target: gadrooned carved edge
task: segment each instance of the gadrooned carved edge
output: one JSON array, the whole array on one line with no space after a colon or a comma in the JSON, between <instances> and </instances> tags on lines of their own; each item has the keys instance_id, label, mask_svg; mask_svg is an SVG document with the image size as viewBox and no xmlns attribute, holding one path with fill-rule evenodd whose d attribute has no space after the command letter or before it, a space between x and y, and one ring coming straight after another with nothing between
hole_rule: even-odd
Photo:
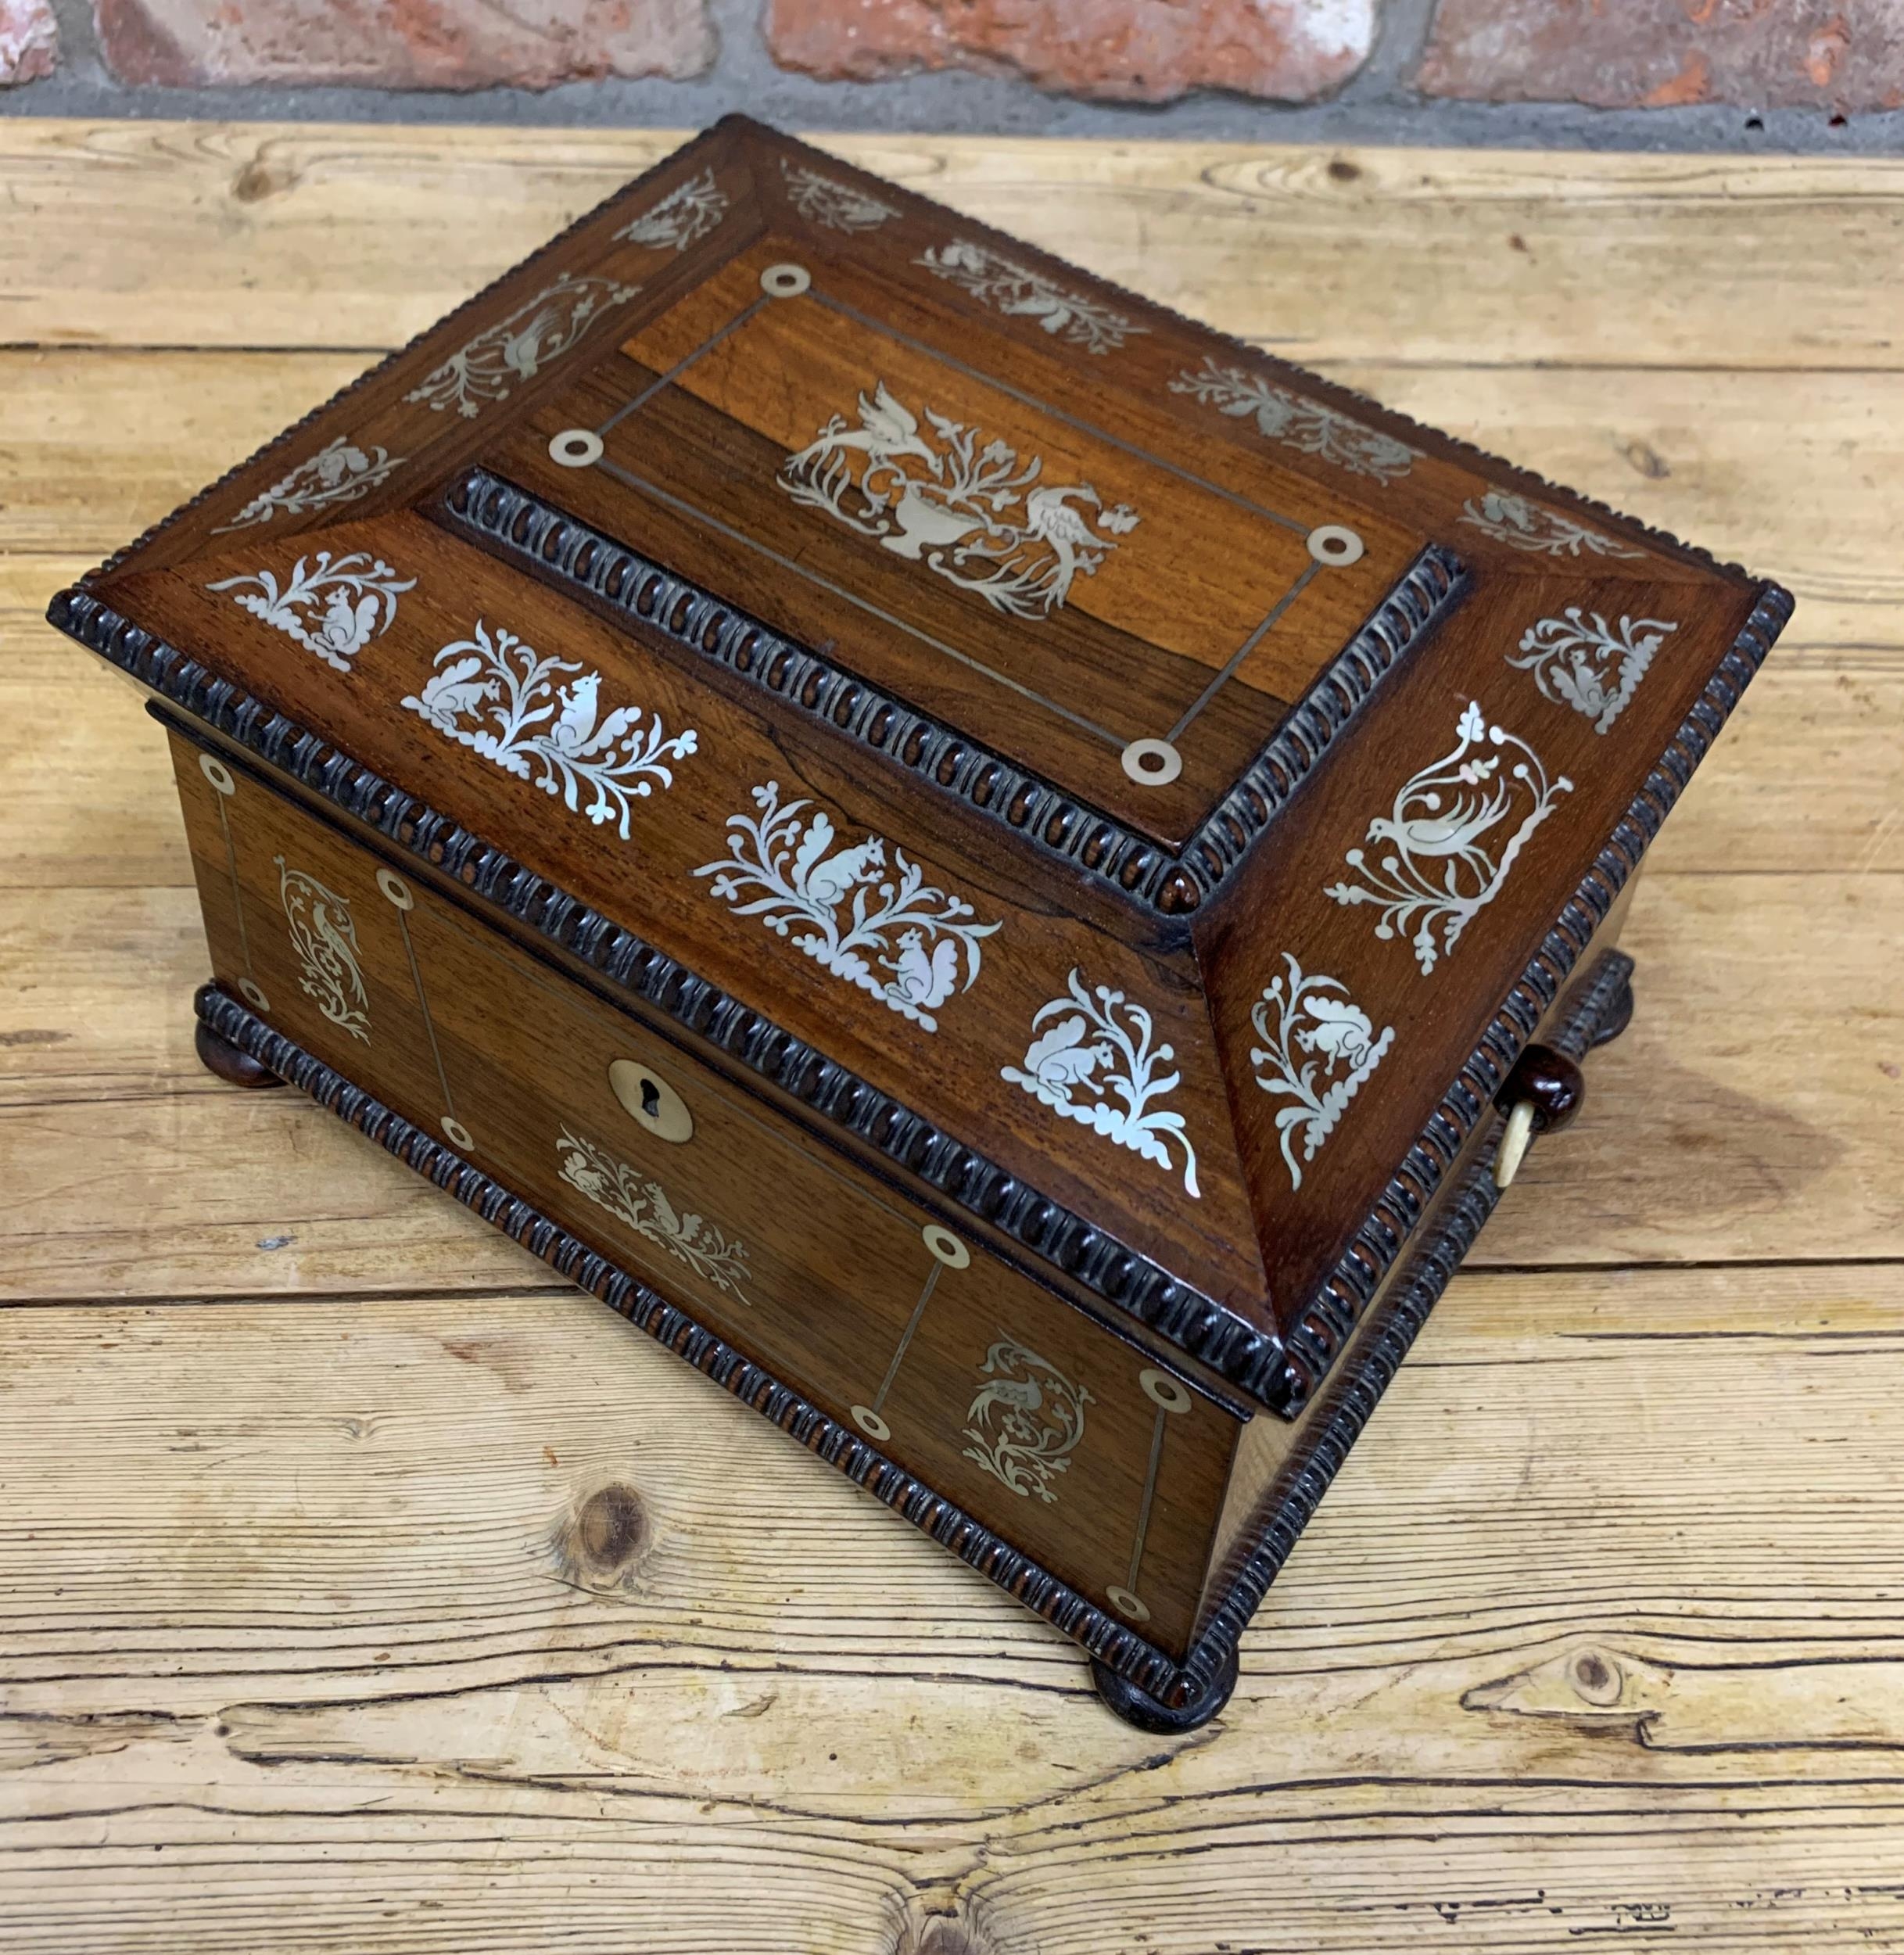
<instances>
[{"instance_id":1,"label":"gadrooned carved edge","mask_svg":"<svg viewBox=\"0 0 1904 1955\"><path fill-rule=\"evenodd\" d=\"M1235 1316L1209 1297L1030 1187L843 1067L354 760L80 589L55 597L48 619L174 705L508 915L880 1153L1118 1310L1126 1312L1263 1404L1281 1410L1270 1395L1283 1375L1282 1340Z\"/></svg>"},{"instance_id":2,"label":"gadrooned carved edge","mask_svg":"<svg viewBox=\"0 0 1904 1955\"><path fill-rule=\"evenodd\" d=\"M569 1281L597 1297L1036 1612L1115 1671L1155 1695L1173 1687L1181 1672L1172 1660L929 1486L895 1463L644 1283L586 1246L542 1212L268 1024L213 984L199 988L193 1003L199 1017L219 1036L269 1069L525 1247Z\"/></svg>"},{"instance_id":3,"label":"gadrooned carved edge","mask_svg":"<svg viewBox=\"0 0 1904 1955\"><path fill-rule=\"evenodd\" d=\"M1734 642L1508 997L1334 1270L1288 1330L1283 1379L1264 1401L1281 1407L1299 1406L1310 1397L1414 1229L1465 1142L1482 1118L1544 1014L1562 993L1580 958L1792 612L1793 600L1780 586L1768 583Z\"/></svg>"},{"instance_id":4,"label":"gadrooned carved edge","mask_svg":"<svg viewBox=\"0 0 1904 1955\"><path fill-rule=\"evenodd\" d=\"M1461 561L1441 545L1426 547L1177 856L776 631L699 586L478 465L458 476L443 500L450 522L720 664L1008 825L1067 864L1086 870L1169 917L1192 912L1216 888L1407 648L1451 609L1467 586Z\"/></svg>"},{"instance_id":5,"label":"gadrooned carved edge","mask_svg":"<svg viewBox=\"0 0 1904 1955\"><path fill-rule=\"evenodd\" d=\"M1623 1024L1631 1013L1630 982L1636 966L1632 956L1615 949L1604 953L1588 981L1572 995L1572 1008L1565 1021L1551 1030L1544 1042L1579 1063L1584 1061L1606 1026Z\"/></svg>"}]
</instances>

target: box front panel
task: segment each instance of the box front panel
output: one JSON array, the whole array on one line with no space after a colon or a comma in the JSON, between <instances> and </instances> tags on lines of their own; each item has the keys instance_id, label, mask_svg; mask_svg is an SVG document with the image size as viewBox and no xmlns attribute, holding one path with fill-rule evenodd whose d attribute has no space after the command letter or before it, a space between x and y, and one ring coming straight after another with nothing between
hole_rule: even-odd
<instances>
[{"instance_id":1,"label":"box front panel","mask_svg":"<svg viewBox=\"0 0 1904 1955\"><path fill-rule=\"evenodd\" d=\"M271 1024L656 1289L1088 1596L1175 1655L1185 1647L1239 1426L1228 1408L895 1188L819 1141L651 1025L529 954L432 887L409 863L391 864L233 762L174 737L174 757L217 980Z\"/></svg>"}]
</instances>

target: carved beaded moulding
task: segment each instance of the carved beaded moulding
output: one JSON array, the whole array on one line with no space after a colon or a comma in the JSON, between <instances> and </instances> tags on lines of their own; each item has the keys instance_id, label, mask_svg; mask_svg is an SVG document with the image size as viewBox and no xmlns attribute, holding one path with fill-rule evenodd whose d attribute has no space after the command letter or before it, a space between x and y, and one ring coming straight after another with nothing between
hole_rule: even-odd
<instances>
[{"instance_id":1,"label":"carved beaded moulding","mask_svg":"<svg viewBox=\"0 0 1904 1955\"><path fill-rule=\"evenodd\" d=\"M1487 1163L1530 1045L1579 1049L1625 1016L1628 966L1612 948L1625 885L1790 608L1776 588L754 125L734 120L689 145L55 602L55 621L152 690L171 737L217 981L200 1002L209 1064L294 1080L708 1368L1085 1644L1109 1702L1156 1729L1217 1708L1242 1622L1493 1198Z\"/></svg>"}]
</instances>

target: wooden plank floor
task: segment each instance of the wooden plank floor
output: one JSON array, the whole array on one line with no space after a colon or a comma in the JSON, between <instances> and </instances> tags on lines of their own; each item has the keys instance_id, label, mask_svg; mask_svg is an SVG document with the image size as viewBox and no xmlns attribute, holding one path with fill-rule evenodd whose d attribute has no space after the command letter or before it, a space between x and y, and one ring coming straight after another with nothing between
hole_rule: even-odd
<instances>
[{"instance_id":1,"label":"wooden plank floor","mask_svg":"<svg viewBox=\"0 0 1904 1955\"><path fill-rule=\"evenodd\" d=\"M1219 1723L1175 1743L1140 1737L1098 1709L1072 1648L596 1305L306 1103L223 1089L191 1060L188 1000L204 960L160 746L131 692L38 622L48 593L670 146L657 135L77 124L0 120L0 1947L66 1954L577 1950L583 1955L1355 1955L1429 1948L1508 1955L1619 1941L1723 1951L1904 1950L1904 164L855 138L839 151L1780 577L1799 594L1796 621L1658 845L1632 917L1641 1008L1629 1037L1594 1061L1589 1114L1533 1156L1245 1640L1239 1691ZM603 1501L639 1505L639 1537L606 1553Z\"/></svg>"}]
</instances>

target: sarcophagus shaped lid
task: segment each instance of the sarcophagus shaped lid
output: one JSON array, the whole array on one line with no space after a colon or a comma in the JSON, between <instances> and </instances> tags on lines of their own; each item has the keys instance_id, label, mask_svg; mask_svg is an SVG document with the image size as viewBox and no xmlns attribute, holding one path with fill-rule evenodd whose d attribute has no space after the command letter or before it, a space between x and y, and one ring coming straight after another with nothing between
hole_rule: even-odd
<instances>
[{"instance_id":1,"label":"sarcophagus shaped lid","mask_svg":"<svg viewBox=\"0 0 1904 1955\"><path fill-rule=\"evenodd\" d=\"M819 1126L842 1128L1008 1236L1060 1282L1133 1317L1264 1403L1289 1410L1311 1390L1623 883L1790 607L1776 588L770 131L734 118L686 147L56 602L56 617L195 716L627 985L767 1080Z\"/></svg>"}]
</instances>

